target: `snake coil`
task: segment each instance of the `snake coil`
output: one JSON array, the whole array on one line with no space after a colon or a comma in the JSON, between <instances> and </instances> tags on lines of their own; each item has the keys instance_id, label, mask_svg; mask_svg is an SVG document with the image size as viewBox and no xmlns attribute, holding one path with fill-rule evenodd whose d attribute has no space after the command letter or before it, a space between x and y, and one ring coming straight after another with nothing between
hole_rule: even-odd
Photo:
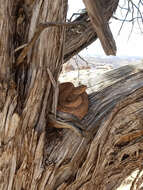
<instances>
[{"instance_id":1,"label":"snake coil","mask_svg":"<svg viewBox=\"0 0 143 190\"><path fill-rule=\"evenodd\" d=\"M56 128L68 128L72 130L76 133L81 136L85 136L85 127L84 129L82 122L81 124L81 119L85 116L88 111L88 96L86 92L85 93L86 88L87 87L83 85L76 87L70 82L65 82L67 83L61 83L59 86L59 96L58 103L56 119L55 116L53 114L49 114L49 118L48 121L49 125L50 125Z\"/></svg>"},{"instance_id":2,"label":"snake coil","mask_svg":"<svg viewBox=\"0 0 143 190\"><path fill-rule=\"evenodd\" d=\"M61 83L59 86L59 98L57 110L63 112L69 113L74 115L78 118L81 119L85 116L88 111L88 96L85 90L86 90L87 87L85 85L81 85L77 87L73 87L75 86L70 82L64 82L66 83Z\"/></svg>"}]
</instances>

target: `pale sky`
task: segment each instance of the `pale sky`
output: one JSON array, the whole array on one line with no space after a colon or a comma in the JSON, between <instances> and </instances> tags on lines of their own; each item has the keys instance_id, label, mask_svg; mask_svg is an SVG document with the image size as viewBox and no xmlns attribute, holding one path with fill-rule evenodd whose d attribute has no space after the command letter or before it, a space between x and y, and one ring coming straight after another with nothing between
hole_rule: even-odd
<instances>
[{"instance_id":1,"label":"pale sky","mask_svg":"<svg viewBox=\"0 0 143 190\"><path fill-rule=\"evenodd\" d=\"M113 19L114 20L110 20L111 24L110 25L114 38L116 42L117 48L117 56L139 56L143 57L143 33L141 33L136 21L135 26L133 32L130 38L129 37L132 26L131 22L129 23L125 23L119 35L118 33L122 22L118 21ZM86 56L105 56L105 54L103 50L99 41L98 39L97 41L96 41L86 49L81 52L80 54ZM69 17L71 16L73 12L78 12L80 8L81 9L84 8L84 4L83 4L82 0L69 0L68 18ZM118 17L118 18L122 18L122 14L123 15L126 13L121 13L121 11L119 8L116 13ZM137 1L138 3L138 0L134 0L134 2ZM121 0L119 1L123 1L125 0ZM142 9L142 13L143 15L143 11ZM143 28L142 26L142 30L143 32ZM131 17L127 18L130 19L130 18Z\"/></svg>"}]
</instances>

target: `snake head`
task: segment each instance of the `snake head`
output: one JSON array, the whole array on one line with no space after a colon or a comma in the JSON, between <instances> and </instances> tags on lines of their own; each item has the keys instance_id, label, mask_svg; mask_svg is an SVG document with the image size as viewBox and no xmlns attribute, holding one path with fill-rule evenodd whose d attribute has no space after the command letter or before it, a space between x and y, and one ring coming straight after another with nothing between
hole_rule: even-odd
<instances>
[{"instance_id":1,"label":"snake head","mask_svg":"<svg viewBox=\"0 0 143 190\"><path fill-rule=\"evenodd\" d=\"M72 94L76 95L80 95L84 93L86 91L87 87L88 86L83 85L79 85L81 86L76 87L72 90Z\"/></svg>"}]
</instances>

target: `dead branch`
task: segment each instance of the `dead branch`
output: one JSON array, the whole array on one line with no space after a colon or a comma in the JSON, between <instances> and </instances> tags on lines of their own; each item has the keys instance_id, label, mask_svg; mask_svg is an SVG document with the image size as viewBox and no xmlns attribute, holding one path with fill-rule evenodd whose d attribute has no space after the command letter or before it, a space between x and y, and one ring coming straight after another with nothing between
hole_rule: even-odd
<instances>
[{"instance_id":1,"label":"dead branch","mask_svg":"<svg viewBox=\"0 0 143 190\"><path fill-rule=\"evenodd\" d=\"M141 26L143 23L143 16L142 14L143 4L141 0L136 1L132 0L126 0L123 4L118 6L121 11L121 14L123 18L120 18L114 15L113 14L112 18L122 22L118 33L119 35L121 31L125 22L131 22L132 24L131 32L130 33L129 37L130 37L133 31L134 27L134 23L135 21L137 22L141 32L142 32Z\"/></svg>"},{"instance_id":2,"label":"dead branch","mask_svg":"<svg viewBox=\"0 0 143 190\"><path fill-rule=\"evenodd\" d=\"M26 46L24 44L22 47L23 49L24 48L17 59L17 65L18 65L23 62L24 59L29 51L33 46L39 37L40 35L43 31L45 29L49 27L57 27L66 26L64 27L71 26L80 24L84 24L80 21L78 22L71 22L67 23L69 22L58 23L52 22L44 23L40 23L36 30L34 35L30 41ZM20 48L15 48L17 49L14 51L20 50L18 49L22 49L21 48L21 45Z\"/></svg>"},{"instance_id":3,"label":"dead branch","mask_svg":"<svg viewBox=\"0 0 143 190\"><path fill-rule=\"evenodd\" d=\"M87 9L89 17L90 17L91 21L91 22L96 33L99 38L101 43L104 50L107 55L116 55L116 44L113 37L108 23L105 21L102 7L101 3L99 1L89 0L84 0L84 3Z\"/></svg>"}]
</instances>

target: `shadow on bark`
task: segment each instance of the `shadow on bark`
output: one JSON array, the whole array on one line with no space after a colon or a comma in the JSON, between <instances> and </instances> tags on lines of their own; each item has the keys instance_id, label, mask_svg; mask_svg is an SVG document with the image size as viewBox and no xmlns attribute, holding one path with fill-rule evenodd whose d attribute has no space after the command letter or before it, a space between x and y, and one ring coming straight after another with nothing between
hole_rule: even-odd
<instances>
[{"instance_id":1,"label":"shadow on bark","mask_svg":"<svg viewBox=\"0 0 143 190\"><path fill-rule=\"evenodd\" d=\"M112 81L112 85L106 84L106 88L89 95L90 104L88 113L82 122L87 130L87 134L86 138L79 137L70 130L53 130L47 124L48 115L57 96L58 77L63 63L65 31L65 27L50 28L42 33L42 34L28 53L22 64L17 69L16 62L19 52L14 53L15 48L19 47L30 40L34 34L39 23L44 21L61 22L65 21L65 12L63 15L63 3L68 1L46 1L42 0L36 1L31 1L7 0L2 0L0 25L1 27L0 33L3 37L0 41L0 64L1 68L0 87L0 183L0 189L29 190L33 190L37 189L41 190L70 189L98 189L116 189L126 176L136 169L141 168L143 145L142 132L143 88L143 71L135 74L131 71L124 72L122 79L113 84L117 75L114 72L114 79L110 80L111 74L106 76L105 81ZM70 49L66 46L67 59L79 51L93 40L95 36L88 21L86 30L82 29L83 35L79 36L73 36L66 42ZM116 6L111 5L117 5L119 1L109 1L103 0L103 6L105 13L109 13L110 18ZM25 8L26 2L32 3L27 6L28 12L28 21L26 18L26 13ZM91 29L88 34L87 29ZM86 34L89 38L84 38ZM74 43L77 41L81 43Z\"/></svg>"},{"instance_id":2,"label":"shadow on bark","mask_svg":"<svg viewBox=\"0 0 143 190\"><path fill-rule=\"evenodd\" d=\"M116 73L116 78L123 76L123 79L109 86L98 92L90 94L89 97L90 104L88 113L82 122L83 124L87 123L87 129L88 133L86 138L77 137L73 132L66 130L62 130L61 133L62 138L56 141L54 139L51 146L47 146L46 153L49 153L46 162L51 167L50 163L54 163L54 175L51 175L50 180L50 185L51 189L55 189L59 186L59 189L95 189L100 190L104 189L115 190L124 180L127 177L136 169L142 169L143 139L142 137L143 133L142 124L143 126L143 82L142 84L143 76L143 72L132 74L134 67L126 66L124 72L128 73L128 75L119 74L122 69L118 69L107 74L107 76L111 81L112 76L111 73Z\"/></svg>"}]
</instances>

